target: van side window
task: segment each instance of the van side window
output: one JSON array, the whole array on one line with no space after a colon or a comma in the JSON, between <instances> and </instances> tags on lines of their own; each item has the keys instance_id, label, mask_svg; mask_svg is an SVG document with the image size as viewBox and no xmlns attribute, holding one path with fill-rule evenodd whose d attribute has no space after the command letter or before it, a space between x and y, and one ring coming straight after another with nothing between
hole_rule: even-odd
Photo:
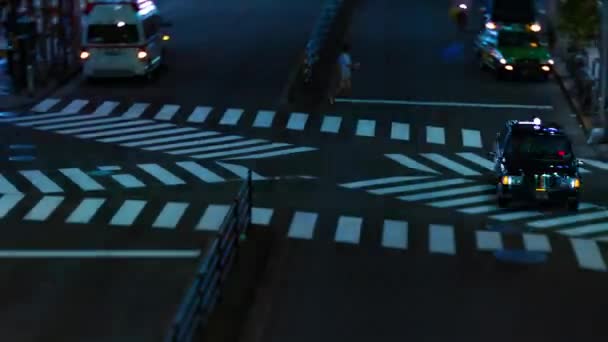
<instances>
[{"instance_id":1,"label":"van side window","mask_svg":"<svg viewBox=\"0 0 608 342\"><path fill-rule=\"evenodd\" d=\"M160 32L160 17L155 15L145 19L143 22L143 27L144 31L145 39L149 39Z\"/></svg>"}]
</instances>

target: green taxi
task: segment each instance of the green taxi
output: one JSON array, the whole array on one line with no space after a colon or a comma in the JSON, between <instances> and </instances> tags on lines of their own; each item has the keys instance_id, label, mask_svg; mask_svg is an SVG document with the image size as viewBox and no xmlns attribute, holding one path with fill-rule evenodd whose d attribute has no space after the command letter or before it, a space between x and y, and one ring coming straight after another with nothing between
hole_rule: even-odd
<instances>
[{"instance_id":1,"label":"green taxi","mask_svg":"<svg viewBox=\"0 0 608 342\"><path fill-rule=\"evenodd\" d=\"M499 80L507 76L517 75L525 77L538 77L547 80L553 69L554 62L545 44L541 42L540 35L525 26L512 25L514 26L505 26L495 29L486 28L478 35L475 41L474 47L479 63L481 70L491 69Z\"/></svg>"}]
</instances>

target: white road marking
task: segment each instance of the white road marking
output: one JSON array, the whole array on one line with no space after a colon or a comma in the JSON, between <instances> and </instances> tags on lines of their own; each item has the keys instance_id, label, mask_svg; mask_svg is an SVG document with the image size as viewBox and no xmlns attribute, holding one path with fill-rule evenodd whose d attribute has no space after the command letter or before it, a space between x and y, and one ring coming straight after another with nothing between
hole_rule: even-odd
<instances>
[{"instance_id":1,"label":"white road marking","mask_svg":"<svg viewBox=\"0 0 608 342\"><path fill-rule=\"evenodd\" d=\"M462 143L464 147L482 148L481 134L479 130L461 129L462 135Z\"/></svg>"},{"instance_id":2,"label":"white road marking","mask_svg":"<svg viewBox=\"0 0 608 342\"><path fill-rule=\"evenodd\" d=\"M592 172L591 171L587 169L580 167L579 168L579 172L583 174L587 174Z\"/></svg>"},{"instance_id":3,"label":"white road marking","mask_svg":"<svg viewBox=\"0 0 608 342\"><path fill-rule=\"evenodd\" d=\"M553 218L529 222L528 226L541 229L555 227L561 225L576 223L581 223L581 222L608 218L608 211L595 211L597 212L579 214Z\"/></svg>"},{"instance_id":4,"label":"white road marking","mask_svg":"<svg viewBox=\"0 0 608 342\"><path fill-rule=\"evenodd\" d=\"M0 219L6 217L7 214L25 197L23 194L17 193L13 193L11 194L5 194L0 197Z\"/></svg>"},{"instance_id":5,"label":"white road marking","mask_svg":"<svg viewBox=\"0 0 608 342\"><path fill-rule=\"evenodd\" d=\"M455 238L454 230L453 226L446 225L442 225L430 224L429 227L429 251L432 253L437 253L453 255L456 253Z\"/></svg>"},{"instance_id":6,"label":"white road marking","mask_svg":"<svg viewBox=\"0 0 608 342\"><path fill-rule=\"evenodd\" d=\"M130 134L128 133L142 132L171 127L176 127L175 125L166 123L162 124L158 124L142 126L132 128L115 130L79 135L76 137L83 139L96 138L119 135L115 137L107 138L97 140L98 142L107 143L119 142L124 141L138 139L142 137L146 137L145 134L150 134L161 135L173 133L179 133L179 130L187 131L196 130L193 128L179 128L171 130L165 130L158 132L135 134Z\"/></svg>"},{"instance_id":7,"label":"white road marking","mask_svg":"<svg viewBox=\"0 0 608 342\"><path fill-rule=\"evenodd\" d=\"M462 153L457 153L458 156L489 170L494 170L494 164L493 162L478 155L474 153L466 152Z\"/></svg>"},{"instance_id":8,"label":"white road marking","mask_svg":"<svg viewBox=\"0 0 608 342\"><path fill-rule=\"evenodd\" d=\"M208 183L216 183L225 181L226 180L206 168L202 167L202 166L195 162L187 161L189 162L177 162L176 164L201 180Z\"/></svg>"},{"instance_id":9,"label":"white road marking","mask_svg":"<svg viewBox=\"0 0 608 342\"><path fill-rule=\"evenodd\" d=\"M293 130L297 130L301 131L304 130L306 123L308 119L308 114L304 113L291 113L290 117L287 124L287 129Z\"/></svg>"},{"instance_id":10,"label":"white road marking","mask_svg":"<svg viewBox=\"0 0 608 342\"><path fill-rule=\"evenodd\" d=\"M97 107L95 111L91 114L107 115L110 115L115 108L118 107L119 103L118 102L110 101L104 101L101 105Z\"/></svg>"},{"instance_id":11,"label":"white road marking","mask_svg":"<svg viewBox=\"0 0 608 342\"><path fill-rule=\"evenodd\" d=\"M141 116L149 106L151 104L147 103L134 103L122 116L122 117L129 118L136 118L141 117Z\"/></svg>"},{"instance_id":12,"label":"white road marking","mask_svg":"<svg viewBox=\"0 0 608 342\"><path fill-rule=\"evenodd\" d=\"M430 126L426 126L426 141L427 143L436 144L441 144L441 145L445 144L445 132L444 128L440 127Z\"/></svg>"},{"instance_id":13,"label":"white road marking","mask_svg":"<svg viewBox=\"0 0 608 342\"><path fill-rule=\"evenodd\" d=\"M238 140L243 138L240 136L222 136L214 138L208 139L203 139L193 140L177 143L168 144L162 145L156 145L149 147L144 147L143 149L151 151L161 151L192 146L196 146L207 145L224 142ZM201 147L196 148L177 150L168 153L173 153L182 154L194 152L198 151ZM177 138L184 140L179 137L172 137L170 138L166 138L166 140L177 140ZM210 135L201 133L197 135L201 137L209 136ZM163 139L154 139L158 141Z\"/></svg>"},{"instance_id":14,"label":"white road marking","mask_svg":"<svg viewBox=\"0 0 608 342\"><path fill-rule=\"evenodd\" d=\"M485 214L499 210L501 209L495 205L485 205L483 206L479 206L467 208L460 209L457 211L462 212L468 214Z\"/></svg>"},{"instance_id":15,"label":"white road marking","mask_svg":"<svg viewBox=\"0 0 608 342\"><path fill-rule=\"evenodd\" d=\"M37 170L23 170L19 171L28 181L43 193L60 193L64 191L54 182L44 174Z\"/></svg>"},{"instance_id":16,"label":"white road marking","mask_svg":"<svg viewBox=\"0 0 608 342\"><path fill-rule=\"evenodd\" d=\"M119 226L129 226L133 224L139 215L143 210L148 201L141 200L126 200L115 214L111 220L109 224Z\"/></svg>"},{"instance_id":17,"label":"white road marking","mask_svg":"<svg viewBox=\"0 0 608 342\"><path fill-rule=\"evenodd\" d=\"M0 194L17 194L21 192L10 182L10 181L0 174Z\"/></svg>"},{"instance_id":18,"label":"white road marking","mask_svg":"<svg viewBox=\"0 0 608 342\"><path fill-rule=\"evenodd\" d=\"M410 139L410 126L408 123L404 123L392 122L391 129L391 139L409 141Z\"/></svg>"},{"instance_id":19,"label":"white road marking","mask_svg":"<svg viewBox=\"0 0 608 342\"><path fill-rule=\"evenodd\" d=\"M487 251L492 251L499 250L503 249L503 245L502 238L501 234L499 232L491 231L476 231L476 242L478 250Z\"/></svg>"},{"instance_id":20,"label":"white road marking","mask_svg":"<svg viewBox=\"0 0 608 342\"><path fill-rule=\"evenodd\" d=\"M490 218L496 220L506 222L506 221L510 221L530 218L538 216L543 216L544 214L540 212L534 211L513 211L515 212L511 212L490 216Z\"/></svg>"},{"instance_id":21,"label":"white road marking","mask_svg":"<svg viewBox=\"0 0 608 342\"><path fill-rule=\"evenodd\" d=\"M450 196L462 195L470 193L482 192L487 190L494 189L494 186L488 185L478 185L474 186L440 191L436 191L406 196L397 197L401 200L406 201L415 201L426 200Z\"/></svg>"},{"instance_id":22,"label":"white road marking","mask_svg":"<svg viewBox=\"0 0 608 342\"><path fill-rule=\"evenodd\" d=\"M604 170L608 170L608 163L597 160L587 159L580 158L580 160L584 163L594 167L597 168Z\"/></svg>"},{"instance_id":23,"label":"white road marking","mask_svg":"<svg viewBox=\"0 0 608 342\"><path fill-rule=\"evenodd\" d=\"M383 230L382 235L382 246L388 248L392 248L405 250L408 246L408 221L384 220Z\"/></svg>"},{"instance_id":24,"label":"white road marking","mask_svg":"<svg viewBox=\"0 0 608 342\"><path fill-rule=\"evenodd\" d=\"M48 219L48 218L62 202L64 199L64 197L58 196L45 196L32 208L24 218L24 220L37 221L44 221Z\"/></svg>"},{"instance_id":25,"label":"white road marking","mask_svg":"<svg viewBox=\"0 0 608 342\"><path fill-rule=\"evenodd\" d=\"M376 122L373 120L359 120L357 121L356 134L357 136L374 137L375 135Z\"/></svg>"},{"instance_id":26,"label":"white road marking","mask_svg":"<svg viewBox=\"0 0 608 342\"><path fill-rule=\"evenodd\" d=\"M71 101L68 105L61 110L61 112L66 113L78 113L90 102L87 100L76 99L76 100Z\"/></svg>"},{"instance_id":27,"label":"white road marking","mask_svg":"<svg viewBox=\"0 0 608 342\"><path fill-rule=\"evenodd\" d=\"M69 114L64 113L60 112L55 113L41 114L36 114L21 116L5 118L0 119L0 122L19 122L30 121L32 120L37 121L42 119L46 119L62 117L79 117L86 116L77 113Z\"/></svg>"},{"instance_id":28,"label":"white road marking","mask_svg":"<svg viewBox=\"0 0 608 342\"><path fill-rule=\"evenodd\" d=\"M560 230L559 233L568 236L579 237L583 235L590 234L599 233L603 232L608 231L608 223L604 222L602 223L590 224L582 226L578 226L575 228Z\"/></svg>"},{"instance_id":29,"label":"white road marking","mask_svg":"<svg viewBox=\"0 0 608 342\"><path fill-rule=\"evenodd\" d=\"M231 148L237 147L262 144L268 141L261 139L250 139L252 140L247 140L229 143L225 144L221 144L210 146L201 147L185 149L172 151L165 152L174 155L181 155L193 153L197 153L211 151L233 149Z\"/></svg>"},{"instance_id":30,"label":"white road marking","mask_svg":"<svg viewBox=\"0 0 608 342\"><path fill-rule=\"evenodd\" d=\"M317 150L316 148L306 147L293 147L295 148L286 149L278 151L275 151L255 154L238 157L228 158L224 158L224 160L240 160L255 159L259 159L278 156L299 153L308 152Z\"/></svg>"},{"instance_id":31,"label":"white road marking","mask_svg":"<svg viewBox=\"0 0 608 342\"><path fill-rule=\"evenodd\" d=\"M66 115L64 114L57 118L53 118L49 119L49 118L40 119L32 121L17 123L16 125L25 127L32 126L41 125L62 123L76 121L84 120L85 121L93 118L108 117L106 116L96 116L88 114L81 114L75 115L77 114Z\"/></svg>"},{"instance_id":32,"label":"white road marking","mask_svg":"<svg viewBox=\"0 0 608 342\"><path fill-rule=\"evenodd\" d=\"M203 106L199 106L195 108L186 121L192 123L204 123L208 117L212 110L212 108L210 107Z\"/></svg>"},{"instance_id":33,"label":"white road marking","mask_svg":"<svg viewBox=\"0 0 608 342\"><path fill-rule=\"evenodd\" d=\"M426 158L436 163L457 173L464 176L480 176L480 173L469 168L463 165L453 161L447 158L435 153L422 153L421 155Z\"/></svg>"},{"instance_id":34,"label":"white road marking","mask_svg":"<svg viewBox=\"0 0 608 342\"><path fill-rule=\"evenodd\" d=\"M428 189L432 189L436 190L437 188L442 187L457 185L467 184L473 181L468 179L456 178L458 179L452 179L420 183L415 184L398 186L375 189L373 190L369 190L370 193L378 195L382 195L398 193L415 191Z\"/></svg>"},{"instance_id":35,"label":"white road marking","mask_svg":"<svg viewBox=\"0 0 608 342\"><path fill-rule=\"evenodd\" d=\"M168 105L163 105L159 111L154 117L154 119L159 120L165 120L167 121L172 119L178 111L180 107L181 106L170 104L166 104Z\"/></svg>"},{"instance_id":36,"label":"white road marking","mask_svg":"<svg viewBox=\"0 0 608 342\"><path fill-rule=\"evenodd\" d=\"M157 228L172 229L176 228L180 220L184 214L189 205L188 203L178 202L167 202L151 227Z\"/></svg>"},{"instance_id":37,"label":"white road marking","mask_svg":"<svg viewBox=\"0 0 608 342\"><path fill-rule=\"evenodd\" d=\"M159 138L144 140L121 144L121 146L132 147L138 147L148 145L156 144L160 144L177 141L182 141L187 139L198 138L213 136L216 136L220 133L214 132L200 132L195 133ZM156 132L156 136L161 135L166 135L174 130L164 130L166 131ZM160 145L165 147L159 148L160 149L166 148L168 146L175 146L179 147L185 145L179 145ZM148 133L148 137L152 137L152 133ZM147 149L152 149L157 146L152 146Z\"/></svg>"},{"instance_id":38,"label":"white road marking","mask_svg":"<svg viewBox=\"0 0 608 342\"><path fill-rule=\"evenodd\" d=\"M313 238L315 226L317 221L318 215L317 213L306 212L302 212L296 211L293 217L289 228L288 237L296 239L307 239L309 240Z\"/></svg>"},{"instance_id":39,"label":"white road marking","mask_svg":"<svg viewBox=\"0 0 608 342\"><path fill-rule=\"evenodd\" d=\"M581 268L599 271L606 271L606 265L596 241L590 240L572 238L570 241L576 257L578 263Z\"/></svg>"},{"instance_id":40,"label":"white road marking","mask_svg":"<svg viewBox=\"0 0 608 342\"><path fill-rule=\"evenodd\" d=\"M139 126L150 123L154 121L142 120L138 120L136 121L130 121L104 125L98 126L94 126L65 130L58 131L55 133L62 134L69 134L69 135L78 133L93 132L98 132L110 129L120 128L124 127L135 126ZM119 119L115 121L120 121Z\"/></svg>"},{"instance_id":41,"label":"white road marking","mask_svg":"<svg viewBox=\"0 0 608 342\"><path fill-rule=\"evenodd\" d=\"M215 205L213 204L208 206L205 212L201 218L199 222L195 228L196 230L211 231L219 231L220 228L230 209L230 205Z\"/></svg>"},{"instance_id":42,"label":"white road marking","mask_svg":"<svg viewBox=\"0 0 608 342\"><path fill-rule=\"evenodd\" d=\"M358 244L360 240L361 228L362 223L362 219L358 217L341 216L338 221L337 227L335 235L335 241L341 243Z\"/></svg>"},{"instance_id":43,"label":"white road marking","mask_svg":"<svg viewBox=\"0 0 608 342\"><path fill-rule=\"evenodd\" d=\"M106 199L102 198L86 198L81 201L78 207L74 210L66 220L66 223L81 224L85 224L89 223L94 216L104 203L105 203Z\"/></svg>"},{"instance_id":44,"label":"white road marking","mask_svg":"<svg viewBox=\"0 0 608 342\"><path fill-rule=\"evenodd\" d=\"M270 225L271 220L274 212L274 209L270 208L264 208L252 207L252 214L251 223L255 225L261 225L266 226Z\"/></svg>"},{"instance_id":45,"label":"white road marking","mask_svg":"<svg viewBox=\"0 0 608 342\"><path fill-rule=\"evenodd\" d=\"M21 259L107 259L111 258L130 259L198 259L201 254L200 250L186 250L181 250L0 250L0 258Z\"/></svg>"},{"instance_id":46,"label":"white road marking","mask_svg":"<svg viewBox=\"0 0 608 342\"><path fill-rule=\"evenodd\" d=\"M374 179L367 180L348 183L340 184L340 186L352 189L361 188L370 186L390 184L404 182L406 182L431 178L434 176L399 176L397 177L390 177Z\"/></svg>"},{"instance_id":47,"label":"white road marking","mask_svg":"<svg viewBox=\"0 0 608 342\"><path fill-rule=\"evenodd\" d=\"M217 164L226 169L240 178L245 180L249 178L248 177L249 169L248 168L244 166L225 163L220 162L216 162ZM268 178L264 177L253 171L252 172L252 180L256 181L259 180L264 180Z\"/></svg>"},{"instance_id":48,"label":"white road marking","mask_svg":"<svg viewBox=\"0 0 608 342\"><path fill-rule=\"evenodd\" d=\"M329 116L325 115L323 119L321 127L321 132L328 133L338 133L340 129L342 121L342 118L338 116Z\"/></svg>"},{"instance_id":49,"label":"white road marking","mask_svg":"<svg viewBox=\"0 0 608 342\"><path fill-rule=\"evenodd\" d=\"M47 98L32 108L31 111L36 112L47 112L54 106L60 102L60 99L52 98Z\"/></svg>"},{"instance_id":50,"label":"white road marking","mask_svg":"<svg viewBox=\"0 0 608 342\"><path fill-rule=\"evenodd\" d=\"M103 171L120 171L122 168L119 166L109 165L107 166L98 166L97 169Z\"/></svg>"},{"instance_id":51,"label":"white road marking","mask_svg":"<svg viewBox=\"0 0 608 342\"><path fill-rule=\"evenodd\" d=\"M402 165L403 166L421 171L438 174L440 173L404 155L400 154L386 154L385 156Z\"/></svg>"},{"instance_id":52,"label":"white road marking","mask_svg":"<svg viewBox=\"0 0 608 342\"><path fill-rule=\"evenodd\" d=\"M137 166L158 180L165 185L182 185L187 183L181 179L170 172L166 169L162 167L157 164L149 163L151 164L137 164Z\"/></svg>"},{"instance_id":53,"label":"white road marking","mask_svg":"<svg viewBox=\"0 0 608 342\"><path fill-rule=\"evenodd\" d=\"M76 127L81 127L81 126L97 124L113 122L124 121L124 119L120 117L106 117L102 119L88 120L95 117L91 114L87 120L79 120L76 122L65 123L57 125L42 126L38 127L34 127L35 129L42 130L55 130Z\"/></svg>"},{"instance_id":54,"label":"white road marking","mask_svg":"<svg viewBox=\"0 0 608 342\"><path fill-rule=\"evenodd\" d=\"M428 203L425 204L437 208L445 208L454 207L471 204L490 201L495 199L495 195L480 195L478 196L468 197L456 199L440 201Z\"/></svg>"},{"instance_id":55,"label":"white road marking","mask_svg":"<svg viewBox=\"0 0 608 342\"><path fill-rule=\"evenodd\" d=\"M145 187L145 184L143 183L133 176L129 174L120 174L118 175L112 175L111 177L122 186L126 188L140 188Z\"/></svg>"},{"instance_id":56,"label":"white road marking","mask_svg":"<svg viewBox=\"0 0 608 342\"><path fill-rule=\"evenodd\" d=\"M334 101L337 103L355 103L374 104L397 105L425 106L442 107L462 107L477 108L500 109L523 109L546 110L553 110L553 106L547 105L534 105L512 104L501 104L479 103L455 102L422 101L412 101L372 99L349 99L338 98Z\"/></svg>"},{"instance_id":57,"label":"white road marking","mask_svg":"<svg viewBox=\"0 0 608 342\"><path fill-rule=\"evenodd\" d=\"M541 252L546 252L548 253L552 251L550 243L548 238L546 235L529 233L523 233L523 240L526 251Z\"/></svg>"},{"instance_id":58,"label":"white road marking","mask_svg":"<svg viewBox=\"0 0 608 342\"><path fill-rule=\"evenodd\" d=\"M240 119L244 111L245 110L239 109L237 109L231 108L226 110L222 118L219 123L221 125L236 125Z\"/></svg>"},{"instance_id":59,"label":"white road marking","mask_svg":"<svg viewBox=\"0 0 608 342\"><path fill-rule=\"evenodd\" d=\"M59 170L60 172L74 183L80 187L84 191L96 191L105 190L103 186L97 182L91 177L78 168L64 168Z\"/></svg>"},{"instance_id":60,"label":"white road marking","mask_svg":"<svg viewBox=\"0 0 608 342\"><path fill-rule=\"evenodd\" d=\"M262 128L270 128L272 124L273 120L275 116L275 111L261 110L259 111L258 111L255 119L253 123L253 127Z\"/></svg>"},{"instance_id":61,"label":"white road marking","mask_svg":"<svg viewBox=\"0 0 608 342\"><path fill-rule=\"evenodd\" d=\"M190 157L198 159L206 159L220 157L225 157L235 155L261 151L280 148L292 145L285 143L273 143L269 144L258 146L241 149L225 151L218 152L205 154L193 155Z\"/></svg>"}]
</instances>

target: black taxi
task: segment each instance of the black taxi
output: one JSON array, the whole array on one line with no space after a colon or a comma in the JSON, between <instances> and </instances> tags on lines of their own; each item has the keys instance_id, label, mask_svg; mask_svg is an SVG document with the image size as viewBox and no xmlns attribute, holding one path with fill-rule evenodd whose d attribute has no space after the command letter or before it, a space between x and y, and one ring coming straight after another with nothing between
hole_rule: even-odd
<instances>
[{"instance_id":1,"label":"black taxi","mask_svg":"<svg viewBox=\"0 0 608 342\"><path fill-rule=\"evenodd\" d=\"M569 210L577 211L582 183L579 167L583 163L577 160L572 149L570 140L557 124L542 122L538 117L528 121L509 120L496 136L495 149L489 154L494 160L494 169L498 203L499 207L507 207L512 200L554 201L565 202Z\"/></svg>"}]
</instances>

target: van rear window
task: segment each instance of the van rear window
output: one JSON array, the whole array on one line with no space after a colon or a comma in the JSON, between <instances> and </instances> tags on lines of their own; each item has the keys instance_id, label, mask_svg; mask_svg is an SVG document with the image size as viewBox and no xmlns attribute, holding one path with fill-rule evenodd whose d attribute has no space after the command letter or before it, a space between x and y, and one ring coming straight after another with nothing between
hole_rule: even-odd
<instances>
[{"instance_id":1,"label":"van rear window","mask_svg":"<svg viewBox=\"0 0 608 342\"><path fill-rule=\"evenodd\" d=\"M138 31L136 25L124 25L120 26L116 25L97 25L88 25L87 39L89 43L98 44L130 44L138 42Z\"/></svg>"}]
</instances>

